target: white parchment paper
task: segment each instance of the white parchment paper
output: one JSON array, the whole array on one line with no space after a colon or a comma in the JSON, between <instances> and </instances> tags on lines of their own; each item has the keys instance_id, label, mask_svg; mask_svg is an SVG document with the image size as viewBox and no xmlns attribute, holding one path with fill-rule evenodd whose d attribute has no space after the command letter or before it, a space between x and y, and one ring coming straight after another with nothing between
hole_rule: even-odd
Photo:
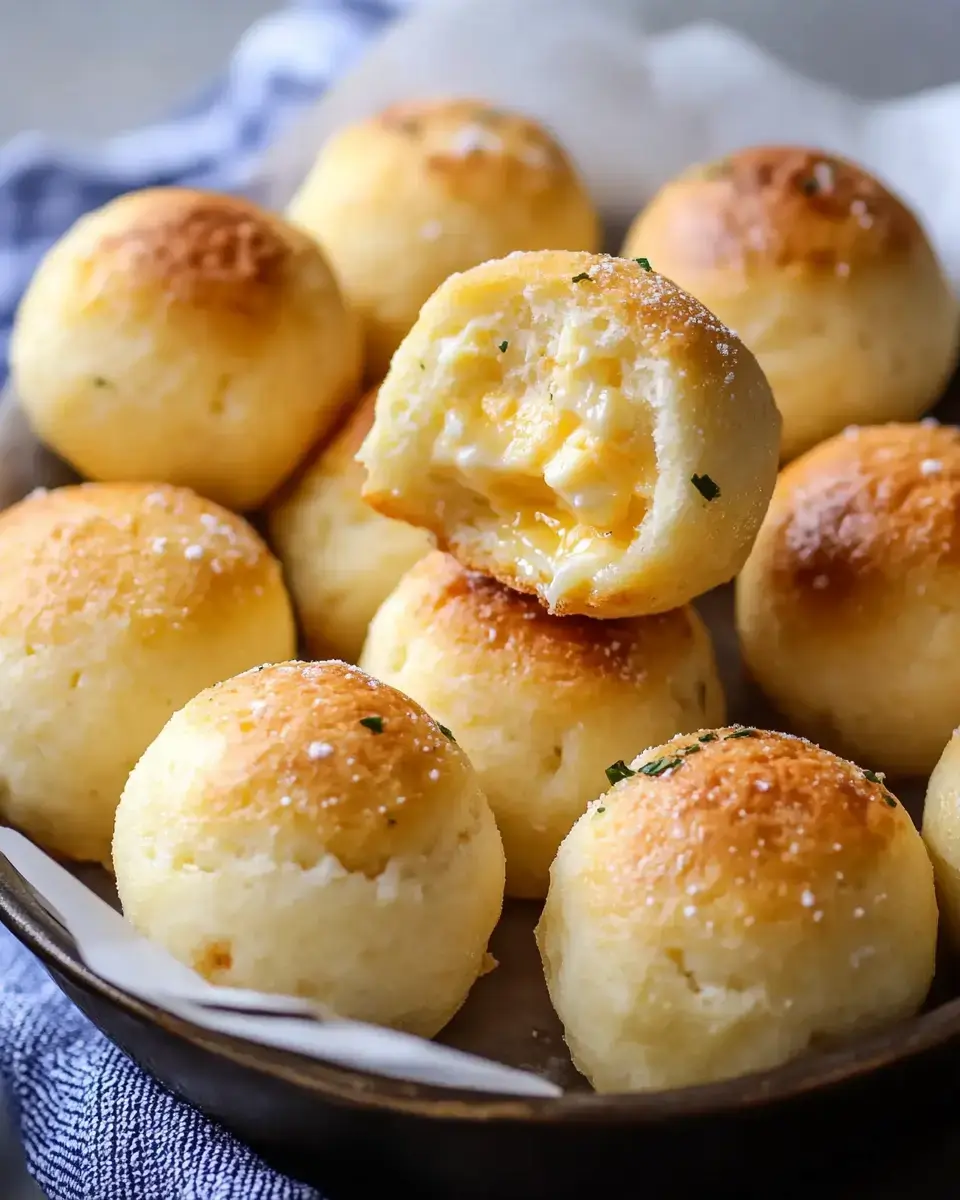
<instances>
[{"instance_id":1,"label":"white parchment paper","mask_svg":"<svg viewBox=\"0 0 960 1200\"><path fill-rule=\"evenodd\" d=\"M22 835L10 829L0 829L0 850L74 939L80 956L91 971L116 988L202 1028L374 1074L445 1087L519 1096L558 1096L562 1090L545 1078L413 1036L336 1017L319 1006L303 999L215 986L176 960L162 948L141 937L117 911Z\"/></svg>"}]
</instances>

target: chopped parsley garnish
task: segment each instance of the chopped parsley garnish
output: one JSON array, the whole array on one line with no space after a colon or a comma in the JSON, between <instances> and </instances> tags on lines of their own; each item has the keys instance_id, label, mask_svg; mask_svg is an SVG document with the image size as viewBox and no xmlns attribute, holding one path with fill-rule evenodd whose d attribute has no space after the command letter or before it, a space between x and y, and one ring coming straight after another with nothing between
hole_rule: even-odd
<instances>
[{"instance_id":1,"label":"chopped parsley garnish","mask_svg":"<svg viewBox=\"0 0 960 1200\"><path fill-rule=\"evenodd\" d=\"M682 758L678 757L663 757L647 763L639 769L639 773L656 778L666 772L682 765Z\"/></svg>"},{"instance_id":2,"label":"chopped parsley garnish","mask_svg":"<svg viewBox=\"0 0 960 1200\"><path fill-rule=\"evenodd\" d=\"M719 487L709 475L702 475L694 474L691 479L692 484L709 503L719 497L721 493Z\"/></svg>"},{"instance_id":3,"label":"chopped parsley garnish","mask_svg":"<svg viewBox=\"0 0 960 1200\"><path fill-rule=\"evenodd\" d=\"M701 743L706 743L718 740L718 735L714 732L709 732L699 736L698 741Z\"/></svg>"},{"instance_id":4,"label":"chopped parsley garnish","mask_svg":"<svg viewBox=\"0 0 960 1200\"><path fill-rule=\"evenodd\" d=\"M595 810L596 813L600 814L605 812L606 810L604 806L598 806Z\"/></svg>"},{"instance_id":5,"label":"chopped parsley garnish","mask_svg":"<svg viewBox=\"0 0 960 1200\"><path fill-rule=\"evenodd\" d=\"M685 757L701 751L703 747L698 743L694 743L684 749L682 752Z\"/></svg>"},{"instance_id":6,"label":"chopped parsley garnish","mask_svg":"<svg viewBox=\"0 0 960 1200\"><path fill-rule=\"evenodd\" d=\"M612 786L624 779L634 776L637 773L626 765L623 760L618 760L605 769L605 773L608 781Z\"/></svg>"},{"instance_id":7,"label":"chopped parsley garnish","mask_svg":"<svg viewBox=\"0 0 960 1200\"><path fill-rule=\"evenodd\" d=\"M425 371L425 363L421 360L419 364L421 370Z\"/></svg>"},{"instance_id":8,"label":"chopped parsley garnish","mask_svg":"<svg viewBox=\"0 0 960 1200\"><path fill-rule=\"evenodd\" d=\"M94 386L101 388L110 386L110 381L105 377L96 374L93 378Z\"/></svg>"},{"instance_id":9,"label":"chopped parsley garnish","mask_svg":"<svg viewBox=\"0 0 960 1200\"><path fill-rule=\"evenodd\" d=\"M384 725L384 719L379 716L372 716L360 719L359 723L376 734L382 734Z\"/></svg>"},{"instance_id":10,"label":"chopped parsley garnish","mask_svg":"<svg viewBox=\"0 0 960 1200\"><path fill-rule=\"evenodd\" d=\"M882 772L876 772L861 768L861 773L869 782L883 786L885 779L885 774ZM894 808L897 806L897 800L884 788L882 792L882 799L889 807Z\"/></svg>"},{"instance_id":11,"label":"chopped parsley garnish","mask_svg":"<svg viewBox=\"0 0 960 1200\"><path fill-rule=\"evenodd\" d=\"M437 725L442 734L449 740L456 743L456 738L450 729L444 725L438 722Z\"/></svg>"},{"instance_id":12,"label":"chopped parsley garnish","mask_svg":"<svg viewBox=\"0 0 960 1200\"><path fill-rule=\"evenodd\" d=\"M582 272L574 276L573 276L571 281L574 283L578 283L584 281L589 281L592 277L586 272Z\"/></svg>"},{"instance_id":13,"label":"chopped parsley garnish","mask_svg":"<svg viewBox=\"0 0 960 1200\"><path fill-rule=\"evenodd\" d=\"M509 342L505 340L499 343L499 350L504 353L508 348Z\"/></svg>"},{"instance_id":14,"label":"chopped parsley garnish","mask_svg":"<svg viewBox=\"0 0 960 1200\"><path fill-rule=\"evenodd\" d=\"M725 735L724 740L729 740L757 736L758 731L754 728L750 727L746 727L737 730L729 734Z\"/></svg>"},{"instance_id":15,"label":"chopped parsley garnish","mask_svg":"<svg viewBox=\"0 0 960 1200\"><path fill-rule=\"evenodd\" d=\"M638 257L633 260L644 269L648 271L652 270L649 259L645 257Z\"/></svg>"}]
</instances>

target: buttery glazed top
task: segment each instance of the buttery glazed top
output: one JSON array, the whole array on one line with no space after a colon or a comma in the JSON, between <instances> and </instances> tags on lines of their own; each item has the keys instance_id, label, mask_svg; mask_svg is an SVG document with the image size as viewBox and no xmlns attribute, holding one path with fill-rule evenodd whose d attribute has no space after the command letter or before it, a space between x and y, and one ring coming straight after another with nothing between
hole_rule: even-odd
<instances>
[{"instance_id":1,"label":"buttery glazed top","mask_svg":"<svg viewBox=\"0 0 960 1200\"><path fill-rule=\"evenodd\" d=\"M93 483L35 493L0 514L0 636L25 636L30 644L64 644L104 619L122 620L145 639L204 610L210 619L248 592L281 587L279 565L252 527L242 518L184 488L155 484Z\"/></svg>"},{"instance_id":2,"label":"buttery glazed top","mask_svg":"<svg viewBox=\"0 0 960 1200\"><path fill-rule=\"evenodd\" d=\"M173 737L182 761L197 764L186 788L169 789L149 817L160 826L188 830L192 854L202 857L206 844L217 858L226 846L255 850L309 869L329 853L347 870L377 877L394 856L427 854L450 830L451 822L463 821L462 837L470 836L482 800L468 761L454 741L412 700L354 667L337 661L284 663L253 669L199 694L173 718L164 733L167 754ZM149 769L151 749L137 770Z\"/></svg>"},{"instance_id":3,"label":"buttery glazed top","mask_svg":"<svg viewBox=\"0 0 960 1200\"><path fill-rule=\"evenodd\" d=\"M629 239L638 252L664 257L670 266L704 270L730 269L748 272L834 273L843 276L858 267L890 261L928 243L912 212L876 179L856 165L834 155L804 148L769 146L742 150L709 164L694 167L664 187L638 219Z\"/></svg>"},{"instance_id":4,"label":"buttery glazed top","mask_svg":"<svg viewBox=\"0 0 960 1200\"><path fill-rule=\"evenodd\" d=\"M452 556L438 551L426 555L405 575L404 586L410 617L406 632L412 632L414 622L454 650L481 655L485 672L506 667L509 674L519 673L558 683L586 684L593 676L599 681L618 680L636 687L649 678L667 677L694 647L697 638L696 615L687 607L648 617L599 621L587 617L550 615L537 599L463 567Z\"/></svg>"},{"instance_id":5,"label":"buttery glazed top","mask_svg":"<svg viewBox=\"0 0 960 1200\"><path fill-rule=\"evenodd\" d=\"M823 605L862 595L879 580L901 581L907 572L931 573L943 566L960 565L960 431L952 427L923 422L847 429L787 466L780 475L756 551L770 558L774 593L797 592L809 603Z\"/></svg>"},{"instance_id":6,"label":"buttery glazed top","mask_svg":"<svg viewBox=\"0 0 960 1200\"><path fill-rule=\"evenodd\" d=\"M593 857L588 874L590 885L608 895L612 881L625 906L634 907L640 894L654 895L668 880L695 905L726 895L749 896L750 920L792 919L806 912L811 920L819 920L818 893L870 873L872 864L894 839L914 833L910 819L879 778L801 738L735 726L678 737L644 752L630 765L638 773L617 783L585 817L605 851ZM645 765L659 773L643 774Z\"/></svg>"}]
</instances>

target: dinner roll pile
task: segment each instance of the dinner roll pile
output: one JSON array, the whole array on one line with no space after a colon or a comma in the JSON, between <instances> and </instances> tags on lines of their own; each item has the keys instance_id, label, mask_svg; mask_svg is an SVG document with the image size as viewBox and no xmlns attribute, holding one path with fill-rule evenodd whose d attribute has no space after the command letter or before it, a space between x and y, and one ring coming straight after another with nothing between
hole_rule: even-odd
<instances>
[{"instance_id":1,"label":"dinner roll pile","mask_svg":"<svg viewBox=\"0 0 960 1200\"><path fill-rule=\"evenodd\" d=\"M247 522L189 491L166 485L87 484L34 495L0 514L0 814L54 854L76 860L109 861L115 809L129 772L171 715L201 689L265 660L289 658L295 649L293 616L277 562Z\"/></svg>"},{"instance_id":2,"label":"dinner roll pile","mask_svg":"<svg viewBox=\"0 0 960 1200\"><path fill-rule=\"evenodd\" d=\"M918 418L939 397L955 362L958 332L958 303L926 236L912 212L879 181L851 162L811 149L778 146L746 149L690 170L666 185L638 216L626 239L624 255L646 254L657 269L687 289L739 333L765 370L784 419L782 455L787 460L853 422L870 423Z\"/></svg>"},{"instance_id":3,"label":"dinner roll pile","mask_svg":"<svg viewBox=\"0 0 960 1200\"><path fill-rule=\"evenodd\" d=\"M761 532L737 586L737 622L744 659L752 675L792 728L872 767L904 775L929 775L960 716L960 434L952 427L917 423L850 429L806 454L783 470Z\"/></svg>"},{"instance_id":4,"label":"dinner roll pile","mask_svg":"<svg viewBox=\"0 0 960 1200\"><path fill-rule=\"evenodd\" d=\"M112 869L126 918L202 977L221 985L308 998L330 1013L433 1038L502 957L467 1025L494 1000L507 1012L537 1011L515 940L525 920L575 1064L598 1091L670 1089L769 1068L917 1012L932 982L940 898L949 939L960 948L960 431L917 419L939 395L957 354L958 305L924 233L906 206L860 167L812 149L751 147L670 181L636 218L621 257L600 253L600 220L578 172L554 137L527 116L458 97L404 102L333 135L283 217L244 199L178 187L126 194L76 223L44 258L18 310L11 348L12 389L37 435L87 482L29 496L0 515L0 816L57 857ZM899 803L900 775L930 774L922 838ZM760 694L787 733L741 724ZM716 595L735 579L736 629ZM735 635L753 690L738 686Z\"/></svg>"},{"instance_id":5,"label":"dinner roll pile","mask_svg":"<svg viewBox=\"0 0 960 1200\"><path fill-rule=\"evenodd\" d=\"M621 771L622 778L582 816L560 849L537 935L548 985L575 1063L599 1091L648 1090L717 1080L777 1065L812 1047L823 1047L916 1011L933 978L938 914L931 865L911 818L877 777L799 738L739 726L671 740L642 754Z\"/></svg>"},{"instance_id":6,"label":"dinner roll pile","mask_svg":"<svg viewBox=\"0 0 960 1200\"><path fill-rule=\"evenodd\" d=\"M316 999L340 1014L432 1037L458 1009L485 963L487 942L500 914L505 861L496 825L466 756L423 710L398 692L339 662L288 663L255 669L200 693L171 718L129 777L117 814L114 848L118 890L125 914L137 928L214 982Z\"/></svg>"},{"instance_id":7,"label":"dinner roll pile","mask_svg":"<svg viewBox=\"0 0 960 1200\"><path fill-rule=\"evenodd\" d=\"M661 615L601 622L550 616L536 600L463 568L451 556L435 551L410 570L374 619L361 661L365 670L411 696L451 729L476 768L483 789L497 817L507 857L507 892L513 896L541 898L546 894L549 868L560 842L595 794L609 764L680 730L722 723L725 707L709 634L689 605Z\"/></svg>"},{"instance_id":8,"label":"dinner roll pile","mask_svg":"<svg viewBox=\"0 0 960 1200\"><path fill-rule=\"evenodd\" d=\"M546 130L526 117L474 100L457 99L399 104L332 137L289 207L288 217L317 238L363 322L371 378L382 378L398 345L414 323L421 306L449 275L516 250L555 249L594 251L599 248L599 223L591 200L567 155Z\"/></svg>"}]
</instances>

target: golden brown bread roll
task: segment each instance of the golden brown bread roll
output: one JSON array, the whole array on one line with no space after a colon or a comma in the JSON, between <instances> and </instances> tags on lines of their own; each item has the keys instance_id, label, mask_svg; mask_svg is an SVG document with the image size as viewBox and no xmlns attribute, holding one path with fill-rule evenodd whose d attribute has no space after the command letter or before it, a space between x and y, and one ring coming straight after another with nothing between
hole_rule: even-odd
<instances>
[{"instance_id":1,"label":"golden brown bread roll","mask_svg":"<svg viewBox=\"0 0 960 1200\"><path fill-rule=\"evenodd\" d=\"M365 472L354 458L373 420L376 391L369 392L335 438L317 452L269 512L269 535L285 569L307 646L312 656L341 658L354 663L360 654L370 620L407 569L433 546L432 538L426 531L380 515L360 498Z\"/></svg>"},{"instance_id":2,"label":"golden brown bread roll","mask_svg":"<svg viewBox=\"0 0 960 1200\"><path fill-rule=\"evenodd\" d=\"M780 421L768 386L751 353L698 302L637 262L588 254L546 252L511 255L448 279L428 302L399 350L378 395L374 425L358 456L369 472L363 495L380 512L428 528L464 565L539 598L552 613L619 618L668 611L732 577L745 561L776 479Z\"/></svg>"},{"instance_id":3,"label":"golden brown bread roll","mask_svg":"<svg viewBox=\"0 0 960 1200\"><path fill-rule=\"evenodd\" d=\"M201 689L250 666L295 652L293 616L277 562L247 522L185 489L139 484L90 484L34 494L0 515L0 815L53 853L76 860L108 861L115 809L127 775L172 713Z\"/></svg>"},{"instance_id":4,"label":"golden brown bread roll","mask_svg":"<svg viewBox=\"0 0 960 1200\"><path fill-rule=\"evenodd\" d=\"M286 663L254 670L201 693L173 716L131 773L117 813L113 852L120 900L133 926L218 984L313 998L348 1016L432 1037L459 1008L484 965L487 942L500 914L504 875L503 853L495 823L466 756L414 702L344 663Z\"/></svg>"},{"instance_id":5,"label":"golden brown bread roll","mask_svg":"<svg viewBox=\"0 0 960 1200\"><path fill-rule=\"evenodd\" d=\"M768 1068L911 1014L921 1005L933 977L938 917L931 864L909 816L877 778L797 737L732 727L674 740L644 752L572 828L553 864L549 894L537 933L549 989L575 1063L599 1091L655 1090L714 1081Z\"/></svg>"},{"instance_id":6,"label":"golden brown bread roll","mask_svg":"<svg viewBox=\"0 0 960 1200\"><path fill-rule=\"evenodd\" d=\"M663 188L637 218L626 239L624 255L646 255L656 269L687 289L734 329L756 355L769 380L784 419L782 455L787 460L853 422L868 424L919 417L938 397L949 377L957 353L958 303L923 230L907 207L877 180L855 164L816 150L779 146L744 149L718 161L693 168Z\"/></svg>"},{"instance_id":7,"label":"golden brown bread roll","mask_svg":"<svg viewBox=\"0 0 960 1200\"><path fill-rule=\"evenodd\" d=\"M450 728L471 760L499 825L507 858L507 895L541 898L546 894L549 868L560 842L602 785L606 766L672 734L722 722L725 705L709 635L692 607L650 617L603 622L577 617L552 617L533 599L460 567L452 557L436 551L411 568L375 616L360 663L365 670L414 698L436 719Z\"/></svg>"},{"instance_id":8,"label":"golden brown bread roll","mask_svg":"<svg viewBox=\"0 0 960 1200\"><path fill-rule=\"evenodd\" d=\"M11 376L27 415L40 436L83 475L100 480L157 480L186 485L238 511L256 508L285 479L355 392L362 366L356 317L346 308L329 267L313 241L296 228L246 200L186 189L159 188L130 193L81 218L44 258L19 308L11 344Z\"/></svg>"},{"instance_id":9,"label":"golden brown bread roll","mask_svg":"<svg viewBox=\"0 0 960 1200\"><path fill-rule=\"evenodd\" d=\"M960 732L954 730L929 780L923 813L923 837L934 866L941 922L955 951L960 948Z\"/></svg>"},{"instance_id":10,"label":"golden brown bread roll","mask_svg":"<svg viewBox=\"0 0 960 1200\"><path fill-rule=\"evenodd\" d=\"M516 250L548 249L597 250L600 233L596 211L574 167L546 129L524 117L468 98L398 104L378 115L342 130L327 143L288 211L289 218L315 236L334 267L348 297L363 318L370 379L382 378L398 345L414 323L421 305L450 274Z\"/></svg>"},{"instance_id":11,"label":"golden brown bread roll","mask_svg":"<svg viewBox=\"0 0 960 1200\"><path fill-rule=\"evenodd\" d=\"M737 585L737 622L743 656L753 676L792 728L874 768L900 774L928 774L960 716L960 435L952 428L922 423L850 429L802 456L782 472L764 525Z\"/></svg>"}]
</instances>

